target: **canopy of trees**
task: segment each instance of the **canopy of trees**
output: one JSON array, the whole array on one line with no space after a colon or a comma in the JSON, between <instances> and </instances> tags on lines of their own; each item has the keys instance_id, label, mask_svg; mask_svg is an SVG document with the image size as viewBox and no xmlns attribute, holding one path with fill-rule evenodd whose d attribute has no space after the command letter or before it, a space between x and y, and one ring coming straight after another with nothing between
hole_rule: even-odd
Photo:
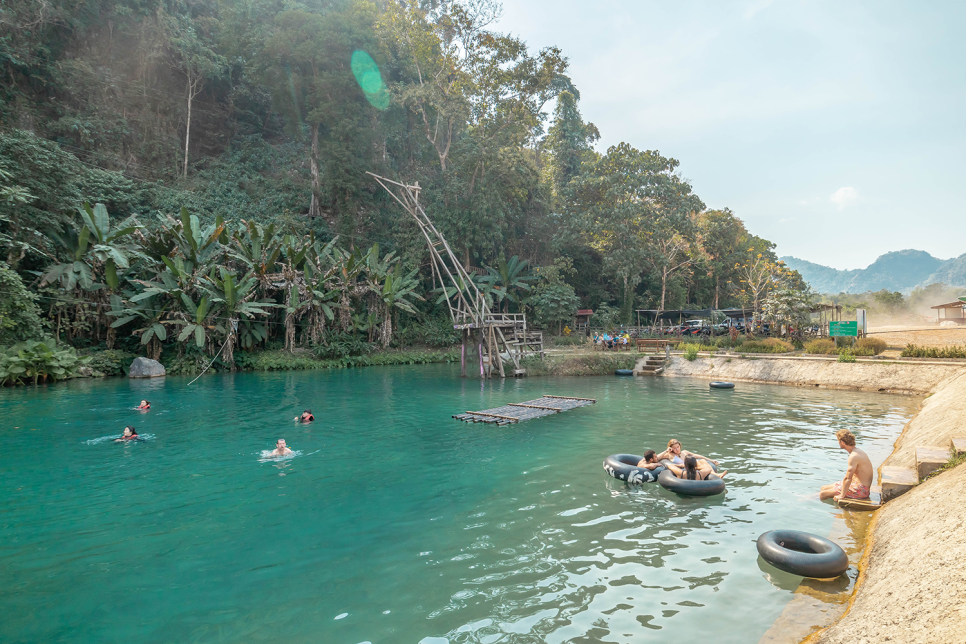
<instances>
[{"instance_id":1,"label":"canopy of trees","mask_svg":"<svg viewBox=\"0 0 966 644\"><path fill-rule=\"evenodd\" d=\"M148 338L145 347L174 335L207 339L222 332L204 320L272 317L283 306L286 345L310 340L332 314L345 329L354 314L370 320L384 342L392 338L393 310L406 318L438 315L423 241L412 221L364 174L368 170L421 186L425 209L501 309L536 311L547 324L562 325L570 308L617 305L622 321L631 321L633 309L755 304L744 273L759 258L773 266L773 245L750 234L732 211L709 209L677 170L679 161L623 142L601 154L594 147L600 132L582 118L564 52L554 46L535 50L519 39L493 30L502 8L491 0L369 2L365 0L46 0L39 2L4 2L0 33L0 252L32 289L61 289L56 297L72 303L55 311L41 300L54 326L102 342L113 327ZM321 276L351 260L371 274L365 294ZM268 262L255 257L271 246L282 250ZM568 270L543 271L534 270L563 263ZM253 329L246 331L253 343L264 337Z\"/></svg>"}]
</instances>

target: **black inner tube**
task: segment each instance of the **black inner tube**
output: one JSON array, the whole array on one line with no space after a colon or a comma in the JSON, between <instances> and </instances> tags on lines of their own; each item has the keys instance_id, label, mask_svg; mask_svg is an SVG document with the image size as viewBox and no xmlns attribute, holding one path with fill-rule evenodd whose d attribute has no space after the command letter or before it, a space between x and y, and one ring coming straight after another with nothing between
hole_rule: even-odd
<instances>
[{"instance_id":1,"label":"black inner tube","mask_svg":"<svg viewBox=\"0 0 966 644\"><path fill-rule=\"evenodd\" d=\"M615 454L607 457L603 463L603 468L610 476L633 484L637 483L652 482L656 480L659 474L666 470L663 466L650 470L637 465L643 458L642 456L626 454Z\"/></svg>"},{"instance_id":2,"label":"black inner tube","mask_svg":"<svg viewBox=\"0 0 966 644\"><path fill-rule=\"evenodd\" d=\"M849 565L848 558L843 549L831 541L820 536L804 532L791 530L774 530L762 534L757 541L758 552L768 563L781 570L792 574L814 578L832 578L837 577L846 571Z\"/></svg>"},{"instance_id":3,"label":"black inner tube","mask_svg":"<svg viewBox=\"0 0 966 644\"><path fill-rule=\"evenodd\" d=\"M726 488L725 481L717 476L704 480L699 480L679 479L670 470L666 470L658 476L658 481L662 487L683 496L710 496L719 494L725 492Z\"/></svg>"}]
</instances>

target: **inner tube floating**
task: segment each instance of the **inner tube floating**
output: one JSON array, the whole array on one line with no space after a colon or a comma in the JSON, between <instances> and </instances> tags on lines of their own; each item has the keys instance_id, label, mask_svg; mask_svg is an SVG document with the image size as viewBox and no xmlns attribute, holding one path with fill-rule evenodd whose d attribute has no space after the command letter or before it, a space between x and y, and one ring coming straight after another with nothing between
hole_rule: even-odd
<instances>
[{"instance_id":1,"label":"inner tube floating","mask_svg":"<svg viewBox=\"0 0 966 644\"><path fill-rule=\"evenodd\" d=\"M719 381L713 381L709 383L710 388L719 389L734 389L735 385L731 382Z\"/></svg>"},{"instance_id":2,"label":"inner tube floating","mask_svg":"<svg viewBox=\"0 0 966 644\"><path fill-rule=\"evenodd\" d=\"M632 376L633 374L633 370L629 369L619 369L615 370L615 375L620 376Z\"/></svg>"},{"instance_id":3,"label":"inner tube floating","mask_svg":"<svg viewBox=\"0 0 966 644\"><path fill-rule=\"evenodd\" d=\"M837 577L846 571L849 566L848 557L842 548L828 539L806 532L791 530L774 530L762 534L757 541L757 549L762 558L775 567L789 573L806 577L827 579Z\"/></svg>"},{"instance_id":4,"label":"inner tube floating","mask_svg":"<svg viewBox=\"0 0 966 644\"><path fill-rule=\"evenodd\" d=\"M603 462L603 468L612 477L634 484L655 481L666 468L660 467L650 470L636 466L643 458L642 456L625 454L615 454L607 457Z\"/></svg>"},{"instance_id":5,"label":"inner tube floating","mask_svg":"<svg viewBox=\"0 0 966 644\"><path fill-rule=\"evenodd\" d=\"M680 479L669 470L665 470L660 473L657 479L660 485L666 489L677 494L685 496L713 496L724 492L726 488L725 481L716 477L711 479L699 480Z\"/></svg>"}]
</instances>

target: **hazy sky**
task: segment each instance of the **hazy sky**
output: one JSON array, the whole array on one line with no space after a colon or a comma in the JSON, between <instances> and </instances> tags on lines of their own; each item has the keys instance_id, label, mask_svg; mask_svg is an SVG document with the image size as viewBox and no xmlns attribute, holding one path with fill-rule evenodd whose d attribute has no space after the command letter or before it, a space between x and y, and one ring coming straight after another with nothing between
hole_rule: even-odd
<instances>
[{"instance_id":1,"label":"hazy sky","mask_svg":"<svg viewBox=\"0 0 966 644\"><path fill-rule=\"evenodd\" d=\"M522 37L534 49L557 44L570 60L572 79L580 91L582 115L601 129L600 152L622 141L678 159L681 171L709 207L732 209L754 233L776 242L778 255L790 255L839 268L863 268L884 252L909 248L924 250L944 259L966 253L966 38L966 2L753 1L657 2L598 0L504 0L504 15L496 29Z\"/></svg>"}]
</instances>

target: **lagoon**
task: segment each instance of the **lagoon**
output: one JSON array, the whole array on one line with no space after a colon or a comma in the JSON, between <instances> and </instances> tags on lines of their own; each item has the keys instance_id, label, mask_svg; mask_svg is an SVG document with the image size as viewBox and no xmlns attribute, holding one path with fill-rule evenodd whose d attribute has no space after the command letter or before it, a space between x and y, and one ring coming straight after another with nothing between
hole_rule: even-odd
<instances>
[{"instance_id":1,"label":"lagoon","mask_svg":"<svg viewBox=\"0 0 966 644\"><path fill-rule=\"evenodd\" d=\"M815 497L819 485L841 479L846 457L832 437L837 428L850 428L878 466L917 406L913 397L739 383L735 391L711 391L704 380L661 378L537 378L488 382L458 378L457 364L305 372L216 374L188 386L190 378L88 380L0 391L0 499L0 642L419 642L429 644L448 642L635 642L682 637L726 643L757 642L790 600L799 580L759 564L754 541L761 532L781 527L828 535L841 511ZM688 449L719 459L730 471L726 495L699 499L679 498L654 484L632 487L606 476L600 462L610 453L660 449L674 436ZM536 398L542 393L597 398L597 405L505 427L457 422L450 415ZM282 436L298 454L294 459L264 462L260 453ZM104 440L132 423L147 440L123 445ZM318 421L298 426L291 419L310 406ZM143 397L153 402L149 413L132 410Z\"/></svg>"}]
</instances>

